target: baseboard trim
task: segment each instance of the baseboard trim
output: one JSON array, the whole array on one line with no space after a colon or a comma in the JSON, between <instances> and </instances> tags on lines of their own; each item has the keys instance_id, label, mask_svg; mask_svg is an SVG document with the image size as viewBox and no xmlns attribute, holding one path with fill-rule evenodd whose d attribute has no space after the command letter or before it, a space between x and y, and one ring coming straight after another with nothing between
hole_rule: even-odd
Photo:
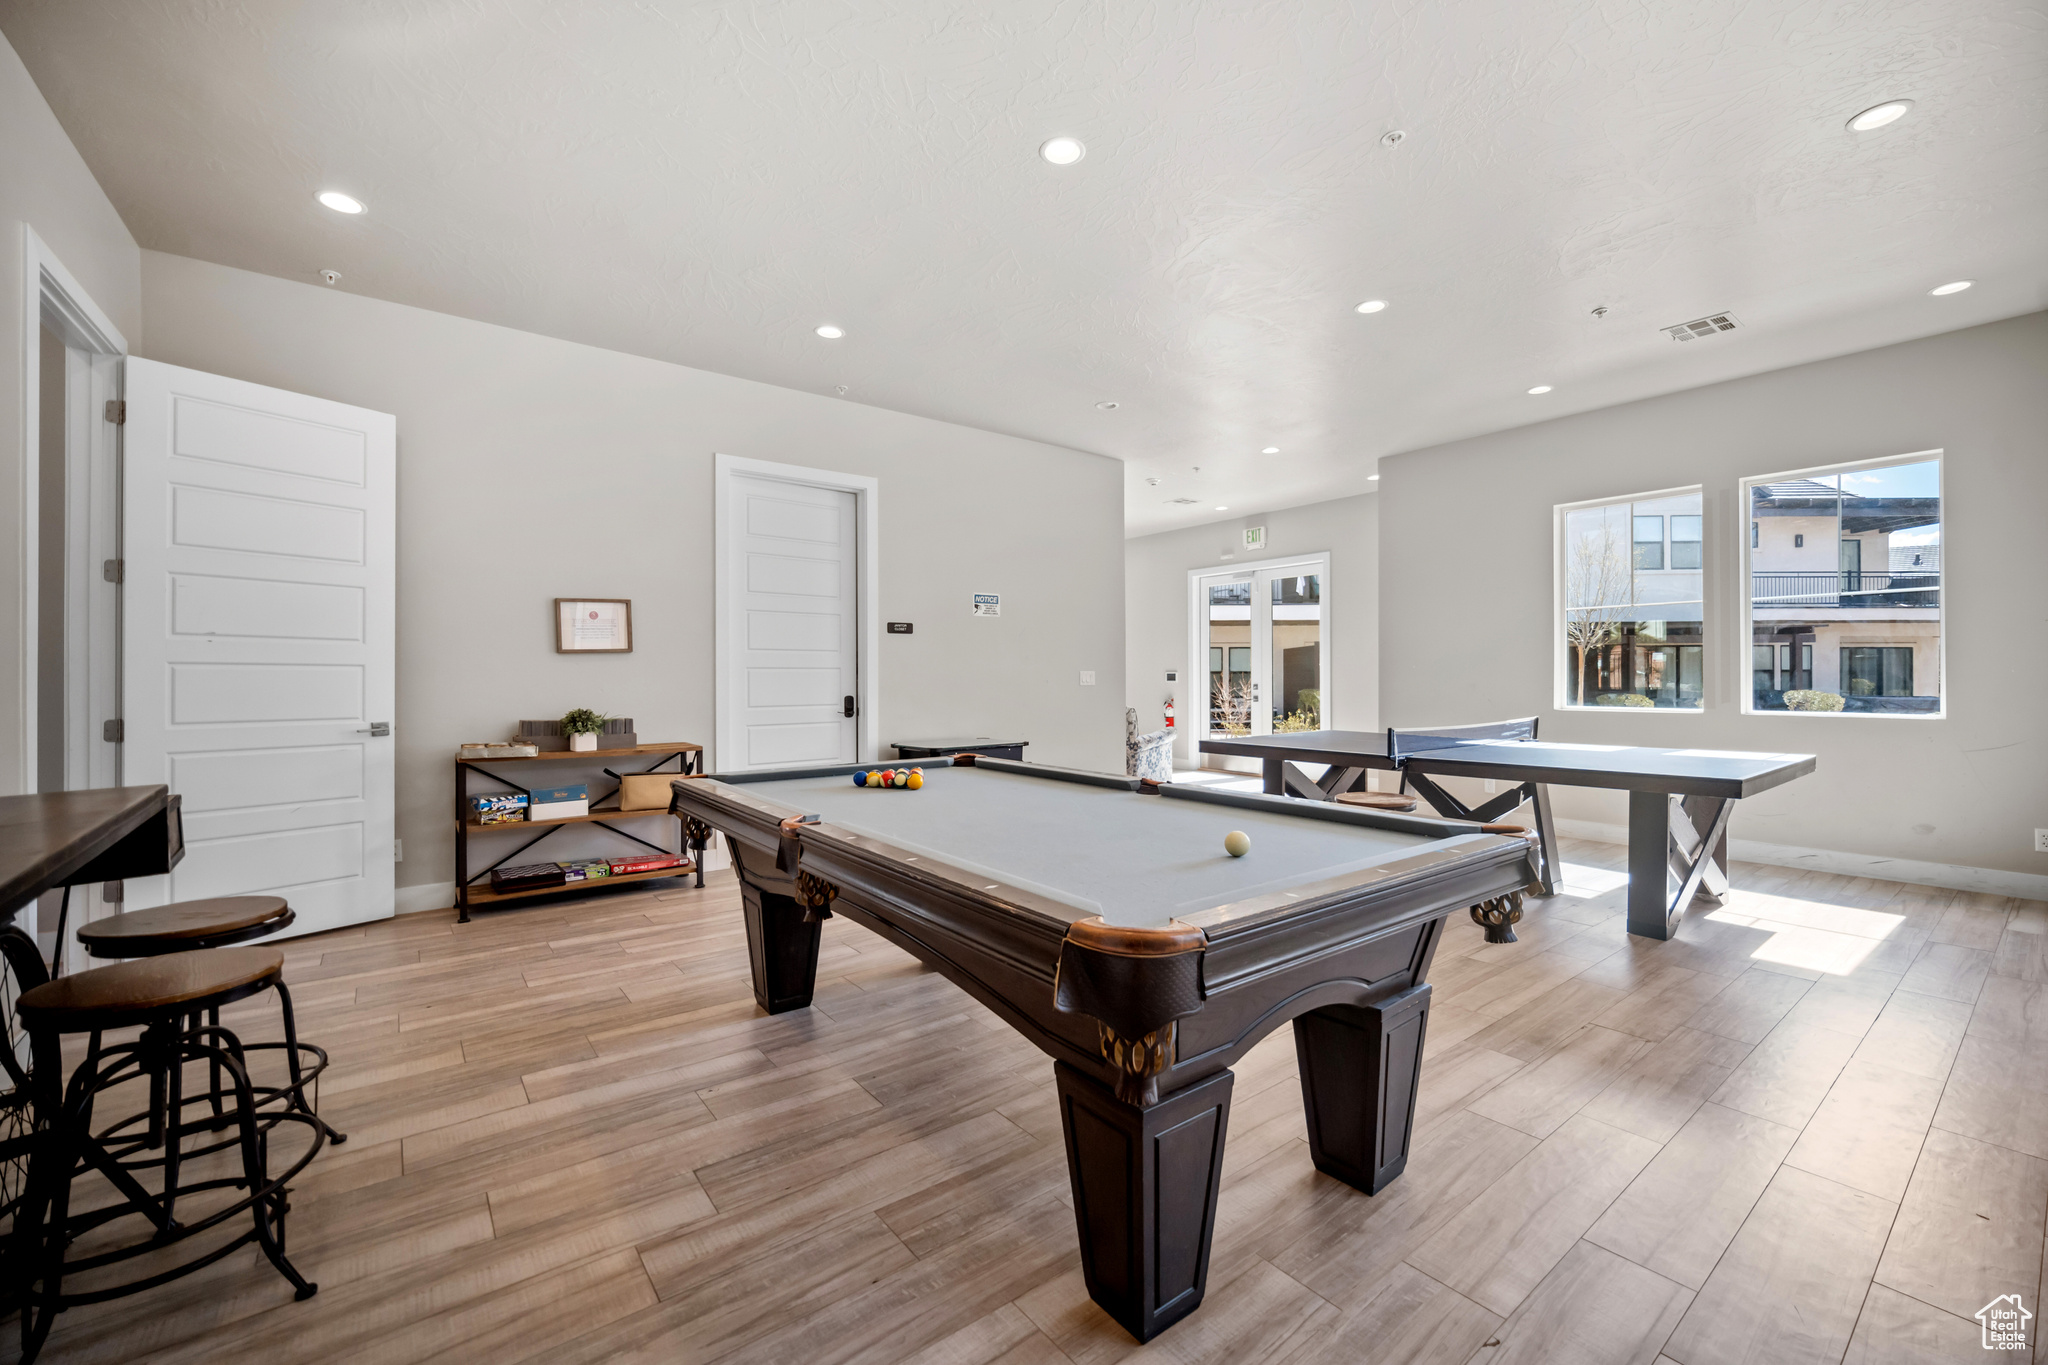
<instances>
[{"instance_id":1,"label":"baseboard trim","mask_svg":"<svg viewBox=\"0 0 2048 1365\"><path fill-rule=\"evenodd\" d=\"M454 905L455 886L453 881L396 886L394 897L395 914L401 915L448 909Z\"/></svg>"},{"instance_id":2,"label":"baseboard trim","mask_svg":"<svg viewBox=\"0 0 2048 1365\"><path fill-rule=\"evenodd\" d=\"M2048 876L1890 857L1732 839L1728 842L1731 859L1773 866L1824 871L1835 874L2048 901ZM1628 842L1626 826L1558 818L1553 823L1560 834L1599 842L1624 845Z\"/></svg>"}]
</instances>

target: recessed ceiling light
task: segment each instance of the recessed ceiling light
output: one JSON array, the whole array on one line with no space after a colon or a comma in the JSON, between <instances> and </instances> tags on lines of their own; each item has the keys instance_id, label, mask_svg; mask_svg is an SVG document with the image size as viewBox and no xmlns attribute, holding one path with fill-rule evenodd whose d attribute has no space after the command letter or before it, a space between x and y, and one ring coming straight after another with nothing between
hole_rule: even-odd
<instances>
[{"instance_id":1,"label":"recessed ceiling light","mask_svg":"<svg viewBox=\"0 0 2048 1365\"><path fill-rule=\"evenodd\" d=\"M1118 409L1120 405L1116 400L1109 400L1100 402L1095 405L1099 410L1108 411L1113 411Z\"/></svg>"},{"instance_id":2,"label":"recessed ceiling light","mask_svg":"<svg viewBox=\"0 0 2048 1365\"><path fill-rule=\"evenodd\" d=\"M1972 287L1975 281L1963 280L1948 283L1938 286L1929 291L1933 296L1944 296L1962 292Z\"/></svg>"},{"instance_id":3,"label":"recessed ceiling light","mask_svg":"<svg viewBox=\"0 0 2048 1365\"><path fill-rule=\"evenodd\" d=\"M1528 395L1539 395L1546 394L1552 391L1552 386L1546 385L1538 385L1527 390Z\"/></svg>"},{"instance_id":4,"label":"recessed ceiling light","mask_svg":"<svg viewBox=\"0 0 2048 1365\"><path fill-rule=\"evenodd\" d=\"M1368 476L1368 481L1378 481L1382 476L1376 474Z\"/></svg>"},{"instance_id":5,"label":"recessed ceiling light","mask_svg":"<svg viewBox=\"0 0 2048 1365\"><path fill-rule=\"evenodd\" d=\"M1047 140L1039 149L1041 157L1051 164L1062 166L1074 164L1085 156L1085 146L1079 139L1069 136L1060 136Z\"/></svg>"},{"instance_id":6,"label":"recessed ceiling light","mask_svg":"<svg viewBox=\"0 0 2048 1365\"><path fill-rule=\"evenodd\" d=\"M815 334L823 339L834 340L841 339L845 333L841 327L831 324L822 324L815 329Z\"/></svg>"},{"instance_id":7,"label":"recessed ceiling light","mask_svg":"<svg viewBox=\"0 0 2048 1365\"><path fill-rule=\"evenodd\" d=\"M1912 108L1913 100L1895 100L1876 105L1857 114L1848 121L1847 129L1857 132L1871 131L1888 125L1903 117Z\"/></svg>"},{"instance_id":8,"label":"recessed ceiling light","mask_svg":"<svg viewBox=\"0 0 2048 1365\"><path fill-rule=\"evenodd\" d=\"M337 191L325 191L316 195L317 202L330 209L343 214L354 215L363 213L366 209L362 202L347 194Z\"/></svg>"},{"instance_id":9,"label":"recessed ceiling light","mask_svg":"<svg viewBox=\"0 0 2048 1365\"><path fill-rule=\"evenodd\" d=\"M1275 455L1280 453L1280 447L1264 447L1261 453L1267 455Z\"/></svg>"},{"instance_id":10,"label":"recessed ceiling light","mask_svg":"<svg viewBox=\"0 0 2048 1365\"><path fill-rule=\"evenodd\" d=\"M1227 506L1220 505L1213 509L1219 512L1229 510Z\"/></svg>"},{"instance_id":11,"label":"recessed ceiling light","mask_svg":"<svg viewBox=\"0 0 2048 1365\"><path fill-rule=\"evenodd\" d=\"M1382 299L1373 299L1362 302L1356 306L1356 311L1362 314L1370 314L1382 311L1388 306L1387 301Z\"/></svg>"}]
</instances>

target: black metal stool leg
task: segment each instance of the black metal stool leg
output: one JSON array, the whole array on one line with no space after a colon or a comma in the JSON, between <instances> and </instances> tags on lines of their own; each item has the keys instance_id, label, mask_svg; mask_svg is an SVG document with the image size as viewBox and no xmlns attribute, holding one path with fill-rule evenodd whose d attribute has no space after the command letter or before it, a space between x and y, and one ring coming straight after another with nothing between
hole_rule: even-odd
<instances>
[{"instance_id":1,"label":"black metal stool leg","mask_svg":"<svg viewBox=\"0 0 2048 1365\"><path fill-rule=\"evenodd\" d=\"M166 1083L165 1134L161 1202L165 1222L169 1228L176 1228L175 1207L178 1194L182 1155L182 1118L184 1087L185 1043L183 1031L174 1023L167 1027L154 1025L147 1032L158 1034L163 1050Z\"/></svg>"},{"instance_id":2,"label":"black metal stool leg","mask_svg":"<svg viewBox=\"0 0 2048 1365\"><path fill-rule=\"evenodd\" d=\"M223 1033L218 1041L229 1041L228 1063L235 1084L245 1173L252 1195L264 1189L268 1182L267 1142L259 1132L253 1092L246 1069L246 1059L230 1034ZM286 1213L286 1192L281 1186L274 1194L254 1199L251 1207L257 1240L273 1266L293 1285L296 1299L302 1301L316 1294L319 1286L304 1279L287 1257L273 1220L280 1225Z\"/></svg>"},{"instance_id":3,"label":"black metal stool leg","mask_svg":"<svg viewBox=\"0 0 2048 1365\"><path fill-rule=\"evenodd\" d=\"M319 1127L325 1131L331 1144L340 1145L347 1141L347 1137L317 1115L317 1091L313 1102L308 1102L302 1090L301 1070L293 1004L289 990L281 979L273 985L279 999L286 1044L285 1052L294 1093L294 1107L314 1118Z\"/></svg>"},{"instance_id":4,"label":"black metal stool leg","mask_svg":"<svg viewBox=\"0 0 2048 1365\"><path fill-rule=\"evenodd\" d=\"M216 1131L224 1130L229 1124L223 1109L222 1089L222 1071L217 1057L209 1057L210 1105L213 1117L212 1127ZM218 1030L220 1026L220 1013L218 1005L206 1010L206 1023L212 1028ZM195 1029L200 1022L196 1014L193 1021Z\"/></svg>"}]
</instances>

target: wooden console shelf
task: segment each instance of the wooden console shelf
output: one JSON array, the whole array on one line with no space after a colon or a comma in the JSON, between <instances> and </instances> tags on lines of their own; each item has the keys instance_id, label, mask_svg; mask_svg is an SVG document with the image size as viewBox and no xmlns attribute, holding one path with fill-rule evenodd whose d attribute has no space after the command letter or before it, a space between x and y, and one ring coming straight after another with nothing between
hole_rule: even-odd
<instances>
[{"instance_id":1,"label":"wooden console shelf","mask_svg":"<svg viewBox=\"0 0 2048 1365\"><path fill-rule=\"evenodd\" d=\"M482 824L473 818L469 808L472 775L497 785L484 790L529 791L525 786L493 768L505 764L553 763L586 765L591 771L584 781L593 788L604 782L603 760L640 759L654 762L634 765L633 772L658 772L673 760L677 777L702 771L702 746L692 742L642 744L627 748L586 751L547 751L536 755L455 759L455 899L459 922L468 922L471 909L542 895L575 895L610 886L695 875L696 886L703 887L702 846L689 844L682 819L663 808L643 810L593 809L586 815ZM491 890L486 879L493 869L512 863L559 828L577 824L593 824L625 842L659 852L681 855L685 861L677 867L603 877L561 885L500 892ZM472 874L469 841L479 833L541 831ZM664 828L658 843L617 826L624 822L657 819L674 822L673 836ZM593 796L593 805L616 798L618 786Z\"/></svg>"}]
</instances>

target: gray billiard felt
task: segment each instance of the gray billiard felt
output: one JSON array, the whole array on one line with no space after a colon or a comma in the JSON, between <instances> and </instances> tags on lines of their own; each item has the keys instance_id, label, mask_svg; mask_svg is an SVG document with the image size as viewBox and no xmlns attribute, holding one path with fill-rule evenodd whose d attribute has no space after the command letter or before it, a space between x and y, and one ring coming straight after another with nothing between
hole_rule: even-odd
<instances>
[{"instance_id":1,"label":"gray billiard felt","mask_svg":"<svg viewBox=\"0 0 2048 1365\"><path fill-rule=\"evenodd\" d=\"M745 783L745 791L846 829L1067 904L1116 924L1144 926L1351 872L1474 835L1444 840L1421 834L1353 826L1280 813L1200 803L979 768L928 768L921 791L855 788L849 776L820 776ZM1225 833L1243 829L1253 842L1248 855L1232 859L1222 848Z\"/></svg>"}]
</instances>

